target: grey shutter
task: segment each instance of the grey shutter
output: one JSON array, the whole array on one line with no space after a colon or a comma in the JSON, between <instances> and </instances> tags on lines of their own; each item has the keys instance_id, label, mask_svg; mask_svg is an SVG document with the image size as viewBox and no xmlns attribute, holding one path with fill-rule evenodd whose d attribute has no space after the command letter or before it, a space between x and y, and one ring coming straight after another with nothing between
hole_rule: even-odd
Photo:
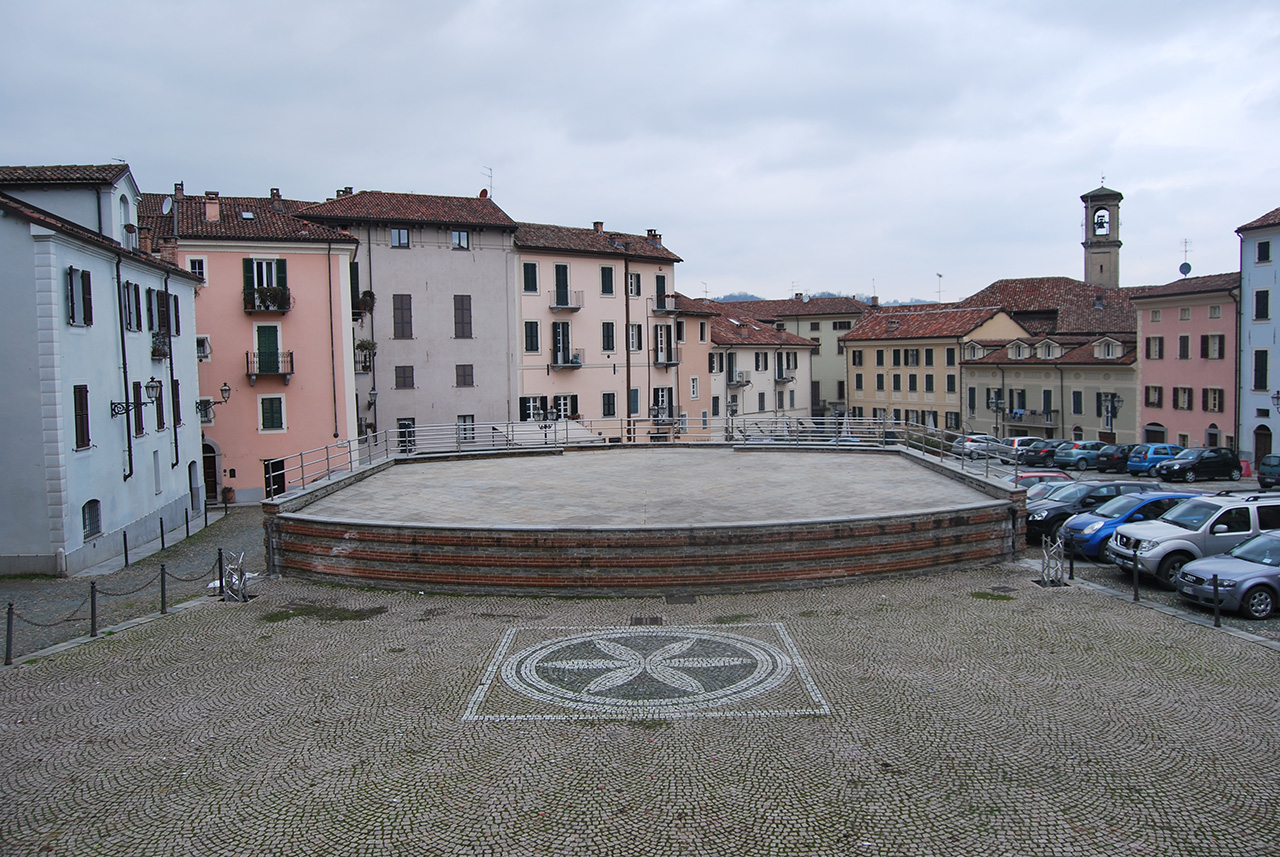
<instances>
[{"instance_id":1,"label":"grey shutter","mask_svg":"<svg viewBox=\"0 0 1280 857\"><path fill-rule=\"evenodd\" d=\"M91 281L91 277L90 272L86 270L81 272L80 282L81 288L83 324L87 325L93 325L93 319Z\"/></svg>"}]
</instances>

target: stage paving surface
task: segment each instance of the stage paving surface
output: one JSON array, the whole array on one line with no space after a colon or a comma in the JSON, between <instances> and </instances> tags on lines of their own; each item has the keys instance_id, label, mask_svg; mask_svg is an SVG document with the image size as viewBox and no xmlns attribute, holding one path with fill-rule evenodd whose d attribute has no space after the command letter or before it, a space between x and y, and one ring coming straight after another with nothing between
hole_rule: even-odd
<instances>
[{"instance_id":1,"label":"stage paving surface","mask_svg":"<svg viewBox=\"0 0 1280 857\"><path fill-rule=\"evenodd\" d=\"M813 520L955 509L994 501L987 495L895 455L861 454L855 451L752 450L639 448L570 452L557 456L524 456L458 461L430 461L393 467L307 505L300 514L328 519L417 524L484 526L632 527Z\"/></svg>"},{"instance_id":2,"label":"stage paving surface","mask_svg":"<svg viewBox=\"0 0 1280 857\"><path fill-rule=\"evenodd\" d=\"M0 819L0 852L15 855L794 855L1274 855L1280 852L1280 653L1078 586L1050 591L1031 584L1026 567L995 566L979 570L865 580L823 589L705 597L679 605L660 598L590 599L446 597L265 580L250 604L208 603L0 673L0 776L6 808Z\"/></svg>"}]
</instances>

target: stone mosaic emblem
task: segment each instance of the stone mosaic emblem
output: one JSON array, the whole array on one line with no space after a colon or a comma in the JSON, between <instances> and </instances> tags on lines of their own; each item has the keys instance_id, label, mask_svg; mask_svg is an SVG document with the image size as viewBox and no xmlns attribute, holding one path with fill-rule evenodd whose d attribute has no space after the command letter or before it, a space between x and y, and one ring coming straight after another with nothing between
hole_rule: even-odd
<instances>
[{"instance_id":1,"label":"stone mosaic emblem","mask_svg":"<svg viewBox=\"0 0 1280 857\"><path fill-rule=\"evenodd\" d=\"M580 717L623 717L648 718L813 713L826 713L826 706L785 629L778 623L728 628L674 627L637 627L578 629L512 629L505 634L464 719L572 719ZM789 702L778 710L758 704L771 696Z\"/></svg>"}]
</instances>

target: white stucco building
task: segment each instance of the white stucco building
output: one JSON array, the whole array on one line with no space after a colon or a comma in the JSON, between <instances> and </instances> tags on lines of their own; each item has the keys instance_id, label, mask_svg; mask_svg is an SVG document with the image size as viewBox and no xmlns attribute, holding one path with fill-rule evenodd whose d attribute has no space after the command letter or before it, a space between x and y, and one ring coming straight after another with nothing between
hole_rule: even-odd
<instances>
[{"instance_id":1,"label":"white stucco building","mask_svg":"<svg viewBox=\"0 0 1280 857\"><path fill-rule=\"evenodd\" d=\"M1271 397L1280 387L1280 378L1271 371L1280 345L1277 339L1277 310L1271 305L1280 294L1280 275L1277 271L1276 253L1280 251L1280 207L1236 229L1241 241L1241 268L1239 316L1239 442L1241 458L1253 461L1255 466L1260 458L1275 451L1273 427L1278 417Z\"/></svg>"}]
</instances>

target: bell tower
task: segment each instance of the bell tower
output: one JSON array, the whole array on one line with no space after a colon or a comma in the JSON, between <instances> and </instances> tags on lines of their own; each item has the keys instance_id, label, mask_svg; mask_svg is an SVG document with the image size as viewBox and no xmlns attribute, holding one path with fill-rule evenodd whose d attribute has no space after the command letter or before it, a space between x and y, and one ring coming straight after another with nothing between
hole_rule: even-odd
<instances>
[{"instance_id":1,"label":"bell tower","mask_svg":"<svg viewBox=\"0 0 1280 857\"><path fill-rule=\"evenodd\" d=\"M1085 206L1084 239L1084 282L1104 288L1119 288L1119 253L1122 243L1119 239L1119 204L1123 197L1119 192L1101 186L1080 197Z\"/></svg>"}]
</instances>

